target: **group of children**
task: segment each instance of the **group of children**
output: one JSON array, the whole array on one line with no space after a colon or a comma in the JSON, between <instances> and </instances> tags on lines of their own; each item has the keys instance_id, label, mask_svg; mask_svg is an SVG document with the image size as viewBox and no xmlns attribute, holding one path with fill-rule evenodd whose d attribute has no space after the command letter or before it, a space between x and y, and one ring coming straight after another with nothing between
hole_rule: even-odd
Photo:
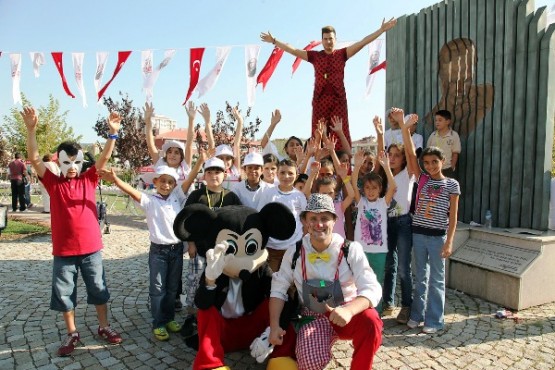
<instances>
[{"instance_id":1,"label":"group of children","mask_svg":"<svg viewBox=\"0 0 555 370\"><path fill-rule=\"evenodd\" d=\"M80 268L87 288L88 302L96 305L99 319L99 335L111 343L120 343L122 339L108 324L107 303L109 296L99 252L102 246L95 213L89 205L95 203L95 190L100 177L116 185L138 203L145 212L150 236L149 266L150 282L149 292L153 334L157 340L167 340L170 334L184 330L189 335L193 333L175 320L176 299L179 304L182 288L183 253L187 250L189 257L185 286L189 325L194 321L194 296L203 264L192 241L182 242L173 233L173 221L185 204L201 203L213 209L230 205L242 204L259 210L270 202L280 202L290 209L296 219L296 232L287 240L270 239L267 244L269 264L273 271L278 271L285 252L301 240L308 227L301 216L312 193L325 194L334 200L334 213L337 217L334 232L346 239L359 242L383 289L382 301L375 308L381 313L392 312L396 273L401 277L401 310L396 320L414 329L423 322L423 332L432 333L442 329L445 292L444 259L450 255L457 220L458 182L441 172L445 162L444 151L434 146L425 148L418 158L411 131L419 118L415 115L404 116L402 109L394 108L387 114L393 129L400 130L402 143L392 140L386 148L381 120L376 116L374 123L378 137L378 154L375 160L369 152L359 151L354 157L354 167L351 166L350 148L341 128L342 120L333 118L331 128L336 135L328 135L323 121L314 136L305 143L293 135L284 145L285 158L279 158L270 141L272 131L282 118L279 110L273 112L270 126L262 141L265 154L251 152L244 156L242 163L240 150L243 119L237 108L231 111L238 124L233 147L223 144L215 147L211 128L209 107L204 104L197 108L191 101L186 109L189 119L187 145L174 141L165 142L160 151L155 147L151 121L155 108L147 103L144 110L148 149L154 164L153 182L156 193L142 193L119 179L114 170L105 169L118 135L120 117L112 112L107 120L110 133L104 150L94 167L80 174L84 153L75 143L63 143L57 148L62 177L53 175L39 158L35 136L37 118L33 108L25 108L22 114L28 133L28 156L39 178L50 194L54 259L52 309L63 312L68 334L58 352L61 356L71 354L79 340L74 318L76 289L74 281ZM443 124L447 122L452 170L456 168L457 146L453 144L454 131L449 130L450 112L440 111L436 113L437 130L428 142L440 145L446 136ZM197 111L204 118L208 144L208 150L200 149L196 164L192 166L193 125ZM204 186L191 192L191 187L202 167ZM416 281L413 295L411 262L414 252ZM335 137L339 138L344 150L336 151ZM389 137L398 137L398 132L389 131ZM411 199L416 187L416 201ZM82 212L87 218L77 217Z\"/></svg>"}]
</instances>

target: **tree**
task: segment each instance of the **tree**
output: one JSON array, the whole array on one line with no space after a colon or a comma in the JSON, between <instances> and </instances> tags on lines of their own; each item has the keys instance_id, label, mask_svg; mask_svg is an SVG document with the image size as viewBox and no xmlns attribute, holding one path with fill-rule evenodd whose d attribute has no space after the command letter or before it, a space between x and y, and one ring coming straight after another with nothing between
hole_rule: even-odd
<instances>
[{"instance_id":1,"label":"tree","mask_svg":"<svg viewBox=\"0 0 555 370\"><path fill-rule=\"evenodd\" d=\"M64 141L70 140L79 142L83 137L75 134L72 127L66 123L68 111L60 112L60 106L59 101L50 94L48 105L36 108L39 123L36 134L39 153L43 154L55 152L59 144ZM18 151L26 154L26 137L27 133L25 125L20 114L19 108L14 107L10 110L10 114L4 116L2 127L2 135L7 141L7 145L6 149L12 152ZM22 98L23 106L32 106L31 102L22 94Z\"/></svg>"},{"instance_id":2,"label":"tree","mask_svg":"<svg viewBox=\"0 0 555 370\"><path fill-rule=\"evenodd\" d=\"M103 103L107 108L108 112L117 111L122 118L119 138L116 142L115 146L114 157L117 157L121 163L128 161L131 169L135 170L140 167L150 164L151 160L146 145L145 124L143 116L139 108L133 106L133 101L129 99L128 94L119 93L122 102L115 102L111 97L103 97ZM99 116L94 128L98 136L107 139L108 135L107 117L101 117Z\"/></svg>"},{"instance_id":3,"label":"tree","mask_svg":"<svg viewBox=\"0 0 555 370\"><path fill-rule=\"evenodd\" d=\"M3 132L1 126L0 128L0 168L4 168L8 165L10 160L10 156L7 147L8 149L8 141L5 136Z\"/></svg>"},{"instance_id":4,"label":"tree","mask_svg":"<svg viewBox=\"0 0 555 370\"><path fill-rule=\"evenodd\" d=\"M212 125L212 129L216 147L221 144L227 144L232 146L235 138L236 126L236 121L232 114L232 107L228 101L226 101L225 113L221 110L217 111L215 121ZM249 107L245 114L241 140L242 146L248 146L251 142L255 140L255 134L259 131L259 127L262 121L257 116L254 121L248 121L251 113L251 108ZM204 144L199 130L201 126L198 123L195 128L197 146ZM235 108L239 109L239 104L238 102Z\"/></svg>"}]
</instances>

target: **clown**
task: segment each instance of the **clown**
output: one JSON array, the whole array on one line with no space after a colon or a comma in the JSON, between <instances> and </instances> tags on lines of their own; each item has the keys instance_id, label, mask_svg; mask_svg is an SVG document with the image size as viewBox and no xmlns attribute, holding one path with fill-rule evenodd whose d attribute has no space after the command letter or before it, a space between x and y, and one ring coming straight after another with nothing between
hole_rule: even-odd
<instances>
[{"instance_id":1,"label":"clown","mask_svg":"<svg viewBox=\"0 0 555 370\"><path fill-rule=\"evenodd\" d=\"M247 349L253 340L269 326L269 310L268 306L272 273L267 262L268 253L265 248L268 238L287 239L294 233L296 223L294 217L287 207L277 203L269 203L258 212L250 207L242 206L230 206L212 210L203 204L193 204L185 207L178 215L174 223L174 232L179 239L194 241L201 256L206 257L206 268L195 296L195 303L198 308L198 337L187 338L186 343L191 347L199 349L193 365L193 369L230 369L224 365L224 353ZM270 357L276 359L283 353L291 353L294 342L294 336L290 336L291 340L285 342L280 346L276 346ZM282 317L283 325L287 326L294 304L285 305Z\"/></svg>"}]
</instances>

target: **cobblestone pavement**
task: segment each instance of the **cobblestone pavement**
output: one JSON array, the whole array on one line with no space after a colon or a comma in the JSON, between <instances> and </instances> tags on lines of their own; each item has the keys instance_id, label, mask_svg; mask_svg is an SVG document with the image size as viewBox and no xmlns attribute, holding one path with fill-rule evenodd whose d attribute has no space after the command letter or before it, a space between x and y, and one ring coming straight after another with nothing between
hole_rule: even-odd
<instances>
[{"instance_id":1,"label":"cobblestone pavement","mask_svg":"<svg viewBox=\"0 0 555 370\"><path fill-rule=\"evenodd\" d=\"M190 369L195 353L186 347L179 335L173 335L168 342L158 342L151 336L149 311L147 307L148 287L147 247L148 237L144 220L139 217L116 216L111 218L112 233L104 236L105 249L103 254L108 284L112 295L110 306L111 323L124 336L124 342L117 346L106 345L95 337L97 325L94 307L86 305L85 288L79 278L77 320L84 346L77 348L72 357L63 358L55 356L61 336L65 335L62 317L49 309L51 272L51 248L49 236L38 236L16 241L0 241L0 369L82 369L163 369L167 368ZM384 317L385 328L383 342L375 360L374 369L555 369L555 303L545 305L518 312L519 321L495 319L492 315L499 308L494 304L449 289L446 310L446 330L437 335L425 335L395 323L394 317ZM352 352L349 342L339 341L334 347L334 358L327 369L348 369ZM264 369L264 365L258 365L246 351L227 354L227 365L234 369Z\"/></svg>"}]
</instances>

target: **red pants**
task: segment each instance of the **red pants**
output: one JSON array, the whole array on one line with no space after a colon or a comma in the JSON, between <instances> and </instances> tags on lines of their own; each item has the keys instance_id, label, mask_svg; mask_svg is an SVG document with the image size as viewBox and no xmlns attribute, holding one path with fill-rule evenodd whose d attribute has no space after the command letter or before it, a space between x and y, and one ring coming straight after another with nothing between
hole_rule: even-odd
<instances>
[{"instance_id":1,"label":"red pants","mask_svg":"<svg viewBox=\"0 0 555 370\"><path fill-rule=\"evenodd\" d=\"M383 323L375 309L369 308L354 316L350 322L344 328L331 324L328 318L329 314L317 314L311 313L316 319L302 326L297 334L296 355L299 370L320 370L326 367L332 357L331 350L336 339L352 340L354 349L352 360L350 368L358 370L371 369L374 356L382 342L382 331ZM304 310L303 315L308 312Z\"/></svg>"},{"instance_id":2,"label":"red pants","mask_svg":"<svg viewBox=\"0 0 555 370\"><path fill-rule=\"evenodd\" d=\"M314 132L318 126L318 122L321 118L326 119L328 136L331 133L336 139L336 150L343 149L341 142L333 130L330 128L331 124L331 117L336 116L340 117L342 119L343 131L350 146L351 144L351 139L348 120L347 100L338 99L335 95L322 94L318 99L313 99L312 106L313 106L312 115L312 137L314 137Z\"/></svg>"},{"instance_id":3,"label":"red pants","mask_svg":"<svg viewBox=\"0 0 555 370\"><path fill-rule=\"evenodd\" d=\"M224 353L248 349L253 340L261 335L265 329L269 326L269 314L268 299L266 299L250 314L234 319L225 319L221 314L214 306L206 310L198 310L197 316L199 345L199 349L194 361L193 366L193 370L211 369L224 366ZM283 345L275 347L270 357L285 357L289 356L294 357L294 349L296 337L292 328L287 329L287 333L284 337L284 341Z\"/></svg>"}]
</instances>

